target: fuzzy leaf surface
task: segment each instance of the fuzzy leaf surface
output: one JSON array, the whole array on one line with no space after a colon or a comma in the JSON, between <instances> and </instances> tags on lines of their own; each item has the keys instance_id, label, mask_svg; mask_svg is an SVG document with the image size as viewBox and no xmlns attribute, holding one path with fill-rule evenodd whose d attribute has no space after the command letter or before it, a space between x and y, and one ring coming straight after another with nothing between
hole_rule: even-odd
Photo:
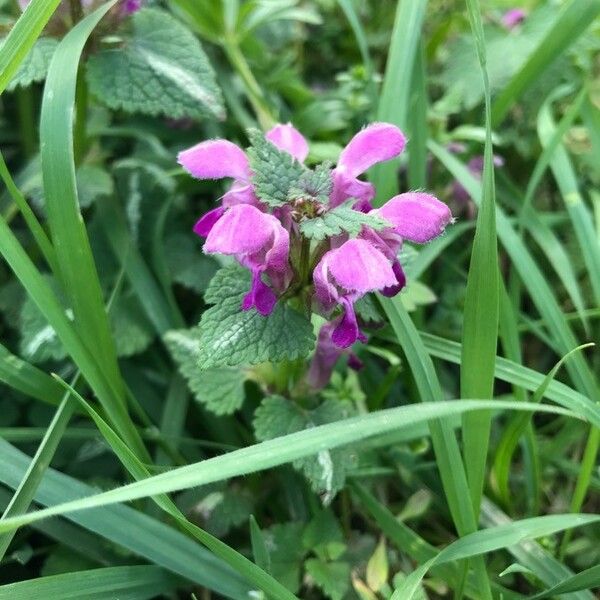
<instances>
[{"instance_id":1,"label":"fuzzy leaf surface","mask_svg":"<svg viewBox=\"0 0 600 600\"><path fill-rule=\"evenodd\" d=\"M205 300L215 305L203 313L200 325L200 344L198 365L201 369L294 360L308 356L314 346L314 336L311 322L289 306L278 302L271 314L265 318L253 309L246 311L241 310L242 299L250 288L250 273L237 265L220 269L212 280L206 292Z\"/></svg>"},{"instance_id":2,"label":"fuzzy leaf surface","mask_svg":"<svg viewBox=\"0 0 600 600\"><path fill-rule=\"evenodd\" d=\"M111 108L151 115L163 115L172 118L202 118L207 116L222 119L225 115L221 92L217 85L214 72L198 40L187 28L167 12L157 9L145 8L133 15L133 34L124 39L122 46L102 50L90 58L87 69L88 82L92 93Z\"/></svg>"}]
</instances>

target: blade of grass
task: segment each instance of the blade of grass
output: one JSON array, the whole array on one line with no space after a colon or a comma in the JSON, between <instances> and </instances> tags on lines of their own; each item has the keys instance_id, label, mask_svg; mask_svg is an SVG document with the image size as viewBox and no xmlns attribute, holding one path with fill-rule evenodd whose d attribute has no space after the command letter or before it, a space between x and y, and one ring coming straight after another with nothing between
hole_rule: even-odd
<instances>
[{"instance_id":1,"label":"blade of grass","mask_svg":"<svg viewBox=\"0 0 600 600\"><path fill-rule=\"evenodd\" d=\"M228 563L243 576L267 594L282 600L298 600L292 593L260 568L242 555L189 521L166 494L152 495L152 500L165 512L173 518L187 532L203 544L217 556ZM67 391L71 393L88 413L105 439L121 462L135 479L140 480L147 479L150 475L149 471L128 447L91 406L70 386L65 381L58 379Z\"/></svg>"},{"instance_id":2,"label":"blade of grass","mask_svg":"<svg viewBox=\"0 0 600 600\"><path fill-rule=\"evenodd\" d=\"M145 566L122 566L80 571L43 577L0 586L0 600L29 600L33 598L52 598L52 600L74 600L84 598L88 600L107 600L117 597L121 600L149 600L159 595L173 591L178 587L178 579L159 567Z\"/></svg>"},{"instance_id":3,"label":"blade of grass","mask_svg":"<svg viewBox=\"0 0 600 600\"><path fill-rule=\"evenodd\" d=\"M49 466L73 413L76 404L66 395L55 414L20 484L0 519L1 521L14 515L21 514L27 510L44 473ZM0 534L0 562L1 562L15 534L14 531Z\"/></svg>"},{"instance_id":4,"label":"blade of grass","mask_svg":"<svg viewBox=\"0 0 600 600\"><path fill-rule=\"evenodd\" d=\"M204 548L170 526L129 507L119 505L68 515L68 519L80 526L133 553L186 578L190 581L236 600L247 600L249 589L238 574ZM73 478L48 468L36 494L35 501L47 505L91 495L98 490ZM16 489L32 459L0 438L0 482Z\"/></svg>"},{"instance_id":5,"label":"blade of grass","mask_svg":"<svg viewBox=\"0 0 600 600\"><path fill-rule=\"evenodd\" d=\"M401 128L405 128L410 98L411 78L415 57L419 47L422 26L427 5L427 0L400 0L397 4L395 19L382 88L377 113L377 120L393 123ZM398 190L397 181L398 160L393 160L380 165L376 165L371 172L371 179L377 189L377 196L374 203L377 207L396 194Z\"/></svg>"},{"instance_id":6,"label":"blade of grass","mask_svg":"<svg viewBox=\"0 0 600 600\"><path fill-rule=\"evenodd\" d=\"M536 595L532 596L530 600L540 600L544 598L552 597L565 593L583 590L588 590L600 587L600 564L578 573L547 590Z\"/></svg>"},{"instance_id":7,"label":"blade of grass","mask_svg":"<svg viewBox=\"0 0 600 600\"><path fill-rule=\"evenodd\" d=\"M596 426L600 425L600 406L572 388L558 381L552 381L545 391L545 397L565 407L569 408ZM524 388L533 392L541 386L546 376L533 370L498 356L496 360L495 376L499 379ZM431 355L456 364L460 364L461 347L459 343L426 333L421 332L420 336L427 351ZM572 355L570 359L575 361L576 355Z\"/></svg>"},{"instance_id":8,"label":"blade of grass","mask_svg":"<svg viewBox=\"0 0 600 600\"><path fill-rule=\"evenodd\" d=\"M482 192L466 287L460 377L461 396L467 398L474 397L493 397L494 371L498 332L499 310L499 273L495 213L495 191L491 119L491 98L486 62L485 40L481 18L479 0L467 0L466 4L483 81L485 104L485 121L486 135L482 181ZM486 463L491 427L491 414L481 413L464 414L462 431L464 460L474 514L477 518L484 485Z\"/></svg>"},{"instance_id":9,"label":"blade of grass","mask_svg":"<svg viewBox=\"0 0 600 600\"><path fill-rule=\"evenodd\" d=\"M600 12L600 0L572 0L569 4L565 5L561 13L553 25L519 71L512 78L495 100L492 110L492 123L494 127L500 124L511 107L528 87L538 80L543 71L550 65L571 45L576 41L579 37L594 21Z\"/></svg>"},{"instance_id":10,"label":"blade of grass","mask_svg":"<svg viewBox=\"0 0 600 600\"><path fill-rule=\"evenodd\" d=\"M405 524L397 519L391 512L360 484L353 482L350 487L385 535L400 551L404 552L414 560L420 563L424 563L435 557L439 550L428 543ZM456 565L444 564L432 567L432 575L441 578L455 587L459 585L459 579L462 575ZM467 581L465 594L475 600L480 599L480 590L475 584L471 576ZM506 600L519 600L521 596L495 584L494 591Z\"/></svg>"},{"instance_id":11,"label":"blade of grass","mask_svg":"<svg viewBox=\"0 0 600 600\"><path fill-rule=\"evenodd\" d=\"M498 236L511 260L530 296L562 354L566 353L579 344L555 297L546 279L513 226L501 209L496 206L496 217ZM481 191L480 183L471 175L463 164L443 148L431 140L428 145L432 153L437 157L465 188L476 202L480 201ZM576 355L567 363L566 367L576 384L592 399L598 398L598 387L594 375L582 357Z\"/></svg>"},{"instance_id":12,"label":"blade of grass","mask_svg":"<svg viewBox=\"0 0 600 600\"><path fill-rule=\"evenodd\" d=\"M430 423L430 431L437 464L448 504L457 532L461 536L471 533L477 529L477 523L471 502L466 501L470 496L466 472L455 433L447 423L441 420L435 420ZM423 402L439 402L444 396L431 359L425 349L413 323L398 297L388 299L380 298L381 303L389 319L397 339L403 350ZM484 561L478 558L474 563L476 582L484 598L492 597ZM467 567L465 564L465 576Z\"/></svg>"},{"instance_id":13,"label":"blade of grass","mask_svg":"<svg viewBox=\"0 0 600 600\"><path fill-rule=\"evenodd\" d=\"M517 410L531 410L573 416L570 411L558 407L518 402L479 400L455 400L451 401L427 402L417 405L410 405L351 418L335 423L323 425L280 437L182 467L102 493L6 520L0 523L0 532L8 531L50 516L168 493L248 474L281 465L303 457L382 434L392 430L409 428L421 422L442 420L447 417L470 410L506 409ZM456 463L451 466L456 471Z\"/></svg>"},{"instance_id":14,"label":"blade of grass","mask_svg":"<svg viewBox=\"0 0 600 600\"><path fill-rule=\"evenodd\" d=\"M363 64L365 68L368 85L368 91L374 106L377 99L377 90L374 78L375 73L372 60L370 54L367 40L365 32L351 0L337 0L340 7L344 13L353 32L362 58Z\"/></svg>"},{"instance_id":15,"label":"blade of grass","mask_svg":"<svg viewBox=\"0 0 600 600\"><path fill-rule=\"evenodd\" d=\"M63 391L60 385L48 375L36 367L9 352L1 343L0 345L0 381L14 389L26 395L45 403L56 406L60 403L63 395Z\"/></svg>"},{"instance_id":16,"label":"blade of grass","mask_svg":"<svg viewBox=\"0 0 600 600\"><path fill-rule=\"evenodd\" d=\"M85 44L96 26L114 4L113 0L99 8L79 22L62 40L54 53L47 76L42 103L40 122L41 158L46 208L62 284L73 310L75 326L82 341L93 354L110 389L110 394L98 394L104 408L132 449L146 460L149 456L127 412L124 387L117 362L116 352L104 303L102 292L84 223L80 211L76 183L73 147L73 115L80 58Z\"/></svg>"},{"instance_id":17,"label":"blade of grass","mask_svg":"<svg viewBox=\"0 0 600 600\"><path fill-rule=\"evenodd\" d=\"M562 144L558 144L549 163L564 200L590 280L596 305L600 305L600 243L597 238L593 223L593 216L584 202L578 189L577 180L569 158ZM592 427L586 445L582 462L582 468L577 480L570 506L573 512L578 512L581 508L586 496L600 446L600 430ZM547 145L556 131L551 112L551 102L565 94L562 89L558 89L545 101L538 115L538 134L543 145ZM567 533L561 542L561 556L564 556L571 534Z\"/></svg>"},{"instance_id":18,"label":"blade of grass","mask_svg":"<svg viewBox=\"0 0 600 600\"><path fill-rule=\"evenodd\" d=\"M524 433L532 420L526 418L522 419L520 415L515 418L510 420L501 437L497 447L493 468L500 495L503 499L508 499L509 495L509 477L512 459L520 438ZM574 353L586 348L593 346L595 344L583 344L561 358L559 362L554 366L544 379L540 385L535 391L531 400L533 402L541 402L549 386L562 366L569 358Z\"/></svg>"},{"instance_id":19,"label":"blade of grass","mask_svg":"<svg viewBox=\"0 0 600 600\"><path fill-rule=\"evenodd\" d=\"M509 553L513 555L517 562L534 572L539 579L546 585L555 585L564 579L572 576L573 572L540 545L532 540L524 542L505 548ZM482 525L489 528L512 523L513 521L488 499L484 498L482 504L481 521ZM587 591L580 591L566 596L562 596L560 600L594 600L594 595Z\"/></svg>"},{"instance_id":20,"label":"blade of grass","mask_svg":"<svg viewBox=\"0 0 600 600\"><path fill-rule=\"evenodd\" d=\"M71 417L78 405L69 399L69 393L63 392L63 398L51 422L48 427L27 471L4 512L0 520L5 519L13 515L24 513L30 505L44 474L48 467L65 432ZM14 536L14 532L10 532L0 535L0 563ZM120 292L123 275L122 271L115 285L107 306L109 311L114 304L114 300ZM73 386L77 384L80 376L79 370L73 378Z\"/></svg>"},{"instance_id":21,"label":"blade of grass","mask_svg":"<svg viewBox=\"0 0 600 600\"><path fill-rule=\"evenodd\" d=\"M59 4L61 0L32 0L11 30L0 48L0 94L4 91L46 25Z\"/></svg>"},{"instance_id":22,"label":"blade of grass","mask_svg":"<svg viewBox=\"0 0 600 600\"><path fill-rule=\"evenodd\" d=\"M51 243L44 230L25 198L16 185L12 178L1 153L0 154L0 177L4 183L15 204L21 213L31 233L48 265L54 273L57 273L57 266L55 253Z\"/></svg>"},{"instance_id":23,"label":"blade of grass","mask_svg":"<svg viewBox=\"0 0 600 600\"><path fill-rule=\"evenodd\" d=\"M562 515L550 515L525 519L483 530L477 531L454 542L445 548L435 557L410 574L392 596L390 600L411 600L414 596L422 579L430 568L434 565L472 557L513 546L525 540L548 536L569 529L594 524L600 522L600 516L585 514L564 514Z\"/></svg>"}]
</instances>

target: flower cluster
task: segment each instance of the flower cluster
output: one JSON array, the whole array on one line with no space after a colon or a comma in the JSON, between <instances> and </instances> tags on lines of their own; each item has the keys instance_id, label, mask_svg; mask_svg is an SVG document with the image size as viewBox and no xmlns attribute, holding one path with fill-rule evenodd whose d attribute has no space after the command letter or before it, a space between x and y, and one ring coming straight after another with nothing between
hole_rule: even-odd
<instances>
[{"instance_id":1,"label":"flower cluster","mask_svg":"<svg viewBox=\"0 0 600 600\"><path fill-rule=\"evenodd\" d=\"M251 287L243 300L241 310L255 309L262 315L269 315L279 299L302 298L307 306L331 320L322 330L321 345L330 343L337 348L348 348L356 341L365 339L357 320L354 303L369 292L378 291L387 296L396 295L407 282L398 255L404 239L421 245L440 235L452 218L449 208L433 196L423 192L410 192L396 195L379 208L373 209L374 185L358 178L375 164L398 156L406 145L405 135L395 126L385 123L374 123L356 134L342 152L334 169L324 165L312 171L303 166L309 150L306 140L291 124L278 124L264 136L298 173L298 181L289 188L285 202L275 204L261 195L250 154L229 141L220 139L205 141L180 153L177 160L190 174L199 179L233 179L232 184L220 200L220 205L203 215L195 225L194 232L205 238L204 253L232 256L252 273ZM326 224L333 216L337 218L336 227L330 235L312 237L307 234L306 223ZM281 181L273 181L279 191ZM306 178L314 175L312 183Z\"/></svg>"}]
</instances>

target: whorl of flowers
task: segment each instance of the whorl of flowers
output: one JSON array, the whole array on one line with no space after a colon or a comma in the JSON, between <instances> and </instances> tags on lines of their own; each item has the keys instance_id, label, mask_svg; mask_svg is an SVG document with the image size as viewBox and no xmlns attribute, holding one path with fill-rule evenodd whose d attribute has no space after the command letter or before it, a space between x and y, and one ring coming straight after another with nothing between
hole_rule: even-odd
<instances>
[{"instance_id":1,"label":"whorl of flowers","mask_svg":"<svg viewBox=\"0 0 600 600\"><path fill-rule=\"evenodd\" d=\"M377 291L389 296L396 295L407 281L397 256L404 240L420 244L427 243L441 234L453 218L448 207L432 195L422 192L407 192L393 197L379 208L373 209L374 185L358 178L375 164L399 156L405 147L406 138L395 125L375 122L357 133L342 151L336 166L322 165L311 170L304 166L309 150L306 140L291 124L278 124L261 138L251 137L254 146L247 153L235 144L223 139L205 141L180 153L177 160L193 176L199 179L233 179L232 183L217 207L204 214L195 225L194 232L205 238L204 253L232 256L252 273L251 287L243 300L241 310L256 310L263 315L269 315L277 302L295 298L303 299L301 303L329 319L318 342L343 349L364 338L358 323L353 304L367 293ZM269 161L269 152L273 152L273 166Z\"/></svg>"}]
</instances>

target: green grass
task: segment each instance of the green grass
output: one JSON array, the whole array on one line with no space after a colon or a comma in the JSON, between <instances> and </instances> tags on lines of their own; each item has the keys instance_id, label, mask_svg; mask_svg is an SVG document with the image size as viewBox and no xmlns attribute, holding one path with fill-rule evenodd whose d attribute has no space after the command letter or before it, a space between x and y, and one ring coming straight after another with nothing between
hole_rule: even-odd
<instances>
[{"instance_id":1,"label":"green grass","mask_svg":"<svg viewBox=\"0 0 600 600\"><path fill-rule=\"evenodd\" d=\"M165 8L199 38L231 112L224 120L173 119L159 109L141 114L111 110L86 90L86 62L99 51L129 52L131 20L114 0L92 10L54 0L33 0L21 15L13 5L1 8L10 29L0 48L1 144L0 268L0 505L0 598L133 598L204 597L328 600L410 600L425 591L430 598L592 600L600 587L597 465L600 446L600 358L597 348L600 308L600 114L595 71L600 0L570 0L558 8L543 0L510 32L500 24L505 3L420 1L376 2L167 2ZM439 239L400 256L408 278L407 289L394 298L375 297L363 320L369 341L352 347L365 366L358 373L348 369L345 353L324 391L309 391L302 377L308 362L229 366L212 373L182 369L164 341L166 332L196 327L208 305L204 297L211 275L230 259L206 257L191 230L199 214L211 208L227 188L213 182L195 182L177 167L177 152L204 139L225 137L244 146L248 123L268 128L277 120L297 124L310 138L311 154L335 161L341 147L368 121L388 121L401 127L410 139L404 156L372 168L368 178L376 187L375 207L406 189L425 189L450 204L458 218ZM158 36L136 51L151 67L128 75L143 78L150 97L159 76L183 88L190 85L188 60L206 60L199 46L175 64L152 44L177 44ZM282 394L284 411L265 421L282 435L260 442L254 421L265 397ZM242 372L242 408L226 415L212 413L206 395L226 394ZM45 73L38 40L50 36L58 41ZM22 68L36 77L14 93L8 86ZM53 358L27 353L27 334ZM454 196L457 183L471 196L462 202ZM477 172L468 161L481 156L484 170ZM190 329L190 356L197 352L194 329ZM448 71L462 75L455 82L443 77ZM328 248L314 246L316 261Z\"/></svg>"}]
</instances>

